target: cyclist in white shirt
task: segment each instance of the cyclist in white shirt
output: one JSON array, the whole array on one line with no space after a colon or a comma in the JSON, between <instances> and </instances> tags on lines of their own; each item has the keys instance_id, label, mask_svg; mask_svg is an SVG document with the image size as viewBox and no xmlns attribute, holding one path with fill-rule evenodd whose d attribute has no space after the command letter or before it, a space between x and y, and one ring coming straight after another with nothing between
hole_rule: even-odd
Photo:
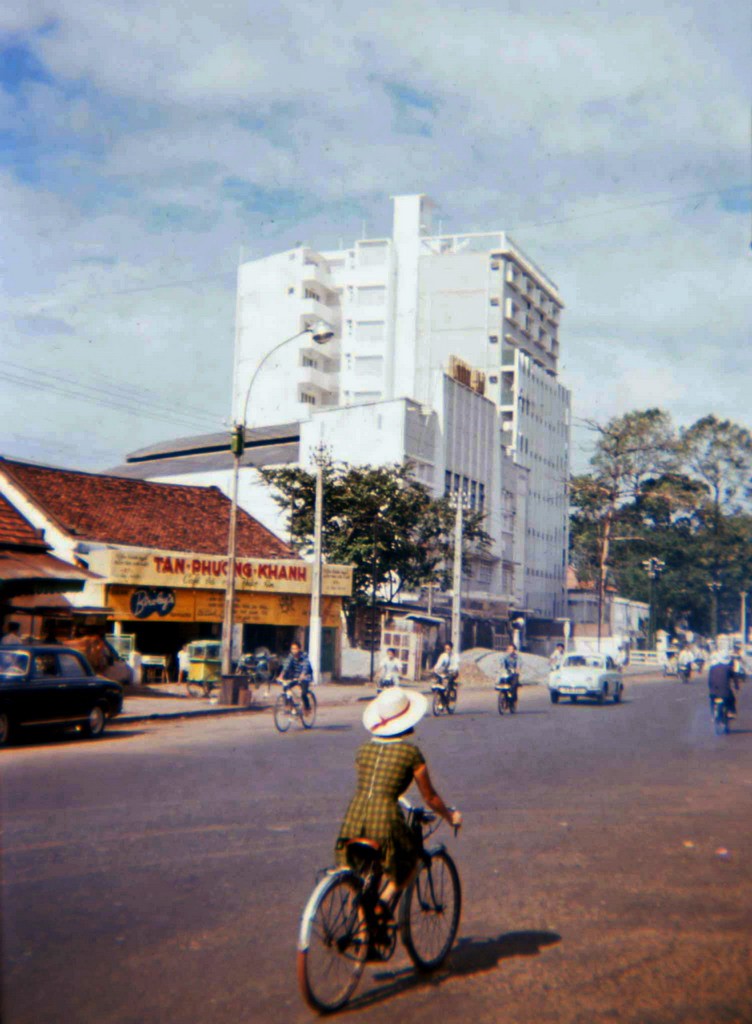
<instances>
[{"instance_id":1,"label":"cyclist in white shirt","mask_svg":"<svg viewBox=\"0 0 752 1024\"><path fill-rule=\"evenodd\" d=\"M386 655L380 667L380 675L377 690L379 693L384 687L398 686L400 682L401 663L397 656L396 650L392 648L387 648Z\"/></svg>"},{"instance_id":2,"label":"cyclist in white shirt","mask_svg":"<svg viewBox=\"0 0 752 1024\"><path fill-rule=\"evenodd\" d=\"M437 660L432 670L434 674L442 678L446 676L455 682L459 674L459 657L454 651L453 645L450 641L444 644L444 650Z\"/></svg>"}]
</instances>

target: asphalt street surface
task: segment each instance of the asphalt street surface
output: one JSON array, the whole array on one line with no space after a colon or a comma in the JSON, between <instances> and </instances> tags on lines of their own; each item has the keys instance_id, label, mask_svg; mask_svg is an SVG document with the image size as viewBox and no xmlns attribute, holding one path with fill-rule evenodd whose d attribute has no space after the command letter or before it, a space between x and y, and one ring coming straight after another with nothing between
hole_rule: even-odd
<instances>
[{"instance_id":1,"label":"asphalt street surface","mask_svg":"<svg viewBox=\"0 0 752 1024\"><path fill-rule=\"evenodd\" d=\"M440 793L466 815L459 838L441 830L463 878L463 911L457 945L436 976L416 976L401 946L388 964L368 967L345 1018L371 1022L507 1022L511 1024L752 1024L752 692L744 692L732 734L714 736L703 683L627 680L626 700L622 705L550 704L544 687L524 689L518 715L499 717L492 690L461 690L455 717L423 720L416 733ZM353 787L353 755L366 736L360 724L363 703L321 707L316 728L277 734L269 710L218 718L115 726L102 741L49 738L2 750L2 1024L243 1024L248 1021L293 1024L313 1018L300 999L294 975L298 919L319 870L331 863L333 838Z\"/></svg>"}]
</instances>

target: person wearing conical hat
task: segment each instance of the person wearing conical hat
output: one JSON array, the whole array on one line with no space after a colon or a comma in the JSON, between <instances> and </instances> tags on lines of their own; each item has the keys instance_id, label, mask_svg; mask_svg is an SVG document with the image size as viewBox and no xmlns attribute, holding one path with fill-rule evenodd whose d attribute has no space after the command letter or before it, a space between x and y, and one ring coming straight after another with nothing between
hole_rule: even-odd
<instances>
[{"instance_id":1,"label":"person wearing conical hat","mask_svg":"<svg viewBox=\"0 0 752 1024\"><path fill-rule=\"evenodd\" d=\"M335 847L335 858L338 865L347 865L346 844L351 839L366 838L378 842L381 848L382 862L389 884L382 897L386 902L408 883L417 864L419 849L416 838L410 830L397 799L415 782L427 806L456 828L462 824L460 811L450 809L433 787L424 756L412 739L415 725L425 714L428 704L424 695L393 686L382 691L363 711L363 724L371 734L371 740L360 747L356 755L357 786L342 823Z\"/></svg>"}]
</instances>

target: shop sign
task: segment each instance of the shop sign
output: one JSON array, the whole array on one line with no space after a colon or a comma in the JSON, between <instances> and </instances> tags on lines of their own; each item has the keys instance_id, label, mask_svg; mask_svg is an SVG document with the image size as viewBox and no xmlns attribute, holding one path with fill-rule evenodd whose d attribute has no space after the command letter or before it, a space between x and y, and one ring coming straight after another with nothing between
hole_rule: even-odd
<instances>
[{"instance_id":1,"label":"shop sign","mask_svg":"<svg viewBox=\"0 0 752 1024\"><path fill-rule=\"evenodd\" d=\"M121 621L137 620L155 622L165 621L222 622L224 615L224 592L196 589L111 586L107 590L107 604L112 610L114 619ZM308 624L310 616L310 600L308 596L297 594L237 592L235 602L235 623L304 626ZM327 627L338 628L340 624L341 598L325 596L322 600L322 624Z\"/></svg>"},{"instance_id":2,"label":"shop sign","mask_svg":"<svg viewBox=\"0 0 752 1024\"><path fill-rule=\"evenodd\" d=\"M198 554L189 554L152 550L145 552L135 552L120 549L90 552L89 568L105 577L109 584L156 588L180 588L225 590L227 584L228 558ZM311 594L313 565L301 560L238 558L235 566L236 590L304 594ZM352 567L327 564L322 567L322 594L334 596L350 596L352 592Z\"/></svg>"}]
</instances>

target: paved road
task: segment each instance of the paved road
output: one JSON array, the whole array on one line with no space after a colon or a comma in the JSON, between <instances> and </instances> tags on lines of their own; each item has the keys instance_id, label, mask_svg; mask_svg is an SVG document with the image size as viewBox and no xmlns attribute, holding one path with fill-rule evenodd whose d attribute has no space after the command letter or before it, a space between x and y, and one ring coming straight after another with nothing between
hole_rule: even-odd
<instances>
[{"instance_id":1,"label":"paved road","mask_svg":"<svg viewBox=\"0 0 752 1024\"><path fill-rule=\"evenodd\" d=\"M418 736L441 792L466 813L466 827L458 840L448 839L463 877L465 901L459 944L439 976L417 979L401 950L382 970L368 970L351 1015L365 1022L487 1022L511 1024L751 1024L752 836L748 820L752 787L752 695L729 737L714 737L702 688L670 681L634 682L623 706L551 706L542 688L523 691L520 715L499 719L490 692L463 691L456 717L422 722ZM325 708L315 731L277 735L267 712L194 721L121 726L100 742L44 742L3 751L3 1024L230 1024L310 1021L294 986L294 944L298 917L318 868L330 862L332 837L350 792L352 755L364 736L358 720L363 704Z\"/></svg>"}]
</instances>

